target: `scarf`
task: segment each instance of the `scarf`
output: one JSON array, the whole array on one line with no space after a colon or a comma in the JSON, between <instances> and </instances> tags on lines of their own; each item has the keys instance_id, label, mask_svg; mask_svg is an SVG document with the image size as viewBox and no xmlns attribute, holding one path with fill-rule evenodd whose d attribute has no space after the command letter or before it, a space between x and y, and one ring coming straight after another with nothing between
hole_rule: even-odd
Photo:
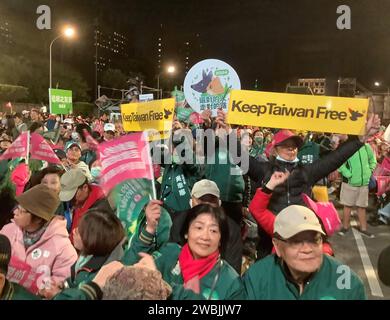
<instances>
[{"instance_id":1,"label":"scarf","mask_svg":"<svg viewBox=\"0 0 390 320\"><path fill-rule=\"evenodd\" d=\"M198 284L200 279L209 273L218 261L219 257L219 250L217 250L211 254L207 257L198 259L194 259L192 255L189 247L187 242L183 247L180 253L179 258L179 262L184 281L184 287L193 289L193 283L190 287L185 285L194 281ZM199 293L199 290L195 290L196 293ZM199 285L195 287L199 289Z\"/></svg>"},{"instance_id":2,"label":"scarf","mask_svg":"<svg viewBox=\"0 0 390 320\"><path fill-rule=\"evenodd\" d=\"M37 230L33 232L28 232L25 230L23 230L23 239L24 245L26 249L38 242L46 230L47 226L45 224L44 226Z\"/></svg>"}]
</instances>

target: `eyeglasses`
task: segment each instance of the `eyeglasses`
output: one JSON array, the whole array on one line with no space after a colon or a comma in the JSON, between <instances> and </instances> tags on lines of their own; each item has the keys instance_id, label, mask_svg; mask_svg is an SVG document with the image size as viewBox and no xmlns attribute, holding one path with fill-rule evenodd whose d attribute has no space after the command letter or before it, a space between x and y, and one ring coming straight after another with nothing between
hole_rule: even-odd
<instances>
[{"instance_id":1,"label":"eyeglasses","mask_svg":"<svg viewBox=\"0 0 390 320\"><path fill-rule=\"evenodd\" d=\"M295 237L288 239L283 239L279 237L275 238L277 239L288 244L291 248L298 249L302 247L305 242L312 246L319 246L323 241L322 235L320 234L315 235L317 236L311 237L307 237L309 236L303 237Z\"/></svg>"}]
</instances>

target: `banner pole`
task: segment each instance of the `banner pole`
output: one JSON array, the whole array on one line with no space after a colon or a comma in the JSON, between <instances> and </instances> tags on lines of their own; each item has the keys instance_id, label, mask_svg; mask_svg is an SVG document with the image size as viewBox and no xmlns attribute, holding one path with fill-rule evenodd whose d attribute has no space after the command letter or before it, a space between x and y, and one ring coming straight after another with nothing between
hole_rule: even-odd
<instances>
[{"instance_id":1,"label":"banner pole","mask_svg":"<svg viewBox=\"0 0 390 320\"><path fill-rule=\"evenodd\" d=\"M27 133L27 146L26 159L26 163L27 165L29 164L29 160L30 144L30 130L28 130Z\"/></svg>"},{"instance_id":2,"label":"banner pole","mask_svg":"<svg viewBox=\"0 0 390 320\"><path fill-rule=\"evenodd\" d=\"M150 172L150 176L152 177L152 183L153 199L156 200L157 200L157 196L155 184L155 179L153 169L153 164L151 156L151 145L148 141L147 155L148 159L148 163L150 164L149 168ZM145 130L143 133L143 137L147 142L147 134Z\"/></svg>"}]
</instances>

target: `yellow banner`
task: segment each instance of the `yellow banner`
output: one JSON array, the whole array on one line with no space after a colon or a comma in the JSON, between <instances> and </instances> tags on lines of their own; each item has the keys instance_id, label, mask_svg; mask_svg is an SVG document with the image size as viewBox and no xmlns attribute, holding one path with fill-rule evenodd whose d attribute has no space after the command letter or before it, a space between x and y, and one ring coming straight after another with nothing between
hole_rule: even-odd
<instances>
[{"instance_id":1,"label":"yellow banner","mask_svg":"<svg viewBox=\"0 0 390 320\"><path fill-rule=\"evenodd\" d=\"M157 100L148 102L138 103L121 104L122 123L125 131L144 131L149 129L153 129L159 131L169 130L171 129L174 113L175 101L174 97L169 99Z\"/></svg>"},{"instance_id":2,"label":"yellow banner","mask_svg":"<svg viewBox=\"0 0 390 320\"><path fill-rule=\"evenodd\" d=\"M148 130L147 133L147 139L149 142L159 140L164 140L169 138L170 136L170 132L172 131L165 131L161 132L153 130Z\"/></svg>"},{"instance_id":3,"label":"yellow banner","mask_svg":"<svg viewBox=\"0 0 390 320\"><path fill-rule=\"evenodd\" d=\"M292 129L347 134L354 134L359 135L364 134L366 117L369 103L368 99L347 98L324 96L314 96L295 94L265 92L238 90L231 90L227 116L227 122L231 124L248 125L264 127Z\"/></svg>"}]
</instances>

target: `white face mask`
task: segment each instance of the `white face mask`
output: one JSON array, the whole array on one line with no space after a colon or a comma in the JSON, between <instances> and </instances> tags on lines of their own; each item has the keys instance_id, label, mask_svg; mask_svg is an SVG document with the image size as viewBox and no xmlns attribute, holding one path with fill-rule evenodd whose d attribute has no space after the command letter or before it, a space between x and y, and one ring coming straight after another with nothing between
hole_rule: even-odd
<instances>
[{"instance_id":1,"label":"white face mask","mask_svg":"<svg viewBox=\"0 0 390 320\"><path fill-rule=\"evenodd\" d=\"M299 159L297 157L293 160L289 161L291 160L286 160L281 157L278 155L277 154L276 160L278 160L282 162L291 163L295 163L299 162Z\"/></svg>"},{"instance_id":2,"label":"white face mask","mask_svg":"<svg viewBox=\"0 0 390 320\"><path fill-rule=\"evenodd\" d=\"M81 140L80 139L79 134L76 132L72 132L71 134L72 140L77 141Z\"/></svg>"}]
</instances>

